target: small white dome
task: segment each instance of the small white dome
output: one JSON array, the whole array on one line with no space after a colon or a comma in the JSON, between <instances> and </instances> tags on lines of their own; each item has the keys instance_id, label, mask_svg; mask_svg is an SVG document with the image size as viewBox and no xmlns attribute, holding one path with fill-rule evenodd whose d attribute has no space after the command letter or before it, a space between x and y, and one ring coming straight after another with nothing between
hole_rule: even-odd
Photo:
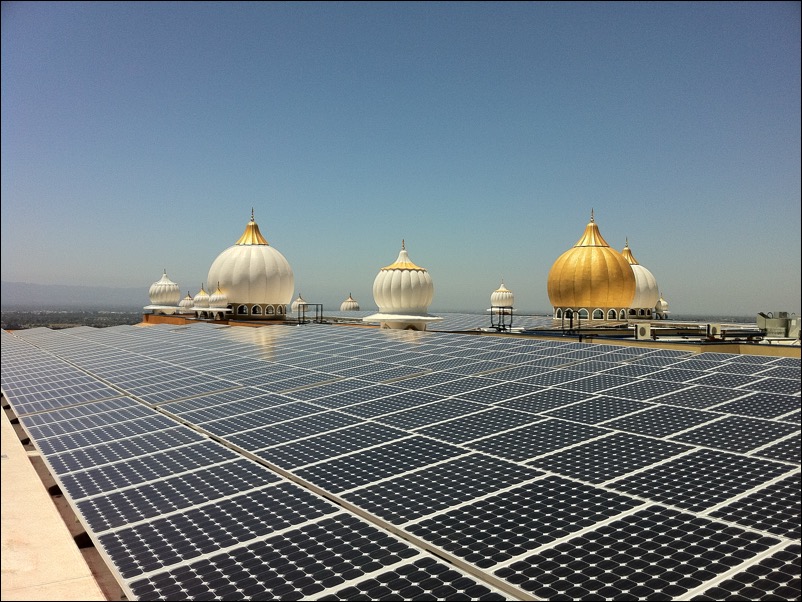
<instances>
[{"instance_id":1,"label":"small white dome","mask_svg":"<svg viewBox=\"0 0 802 602\"><path fill-rule=\"evenodd\" d=\"M433 298L434 289L432 280L427 270L416 265L410 261L403 240L402 247L398 257L394 263L388 266L381 268L374 281L373 288L374 299L381 313L388 314L425 314Z\"/></svg>"},{"instance_id":2,"label":"small white dome","mask_svg":"<svg viewBox=\"0 0 802 602\"><path fill-rule=\"evenodd\" d=\"M220 288L219 283L218 286L214 293L209 297L209 308L226 308L228 304L227 298Z\"/></svg>"},{"instance_id":3,"label":"small white dome","mask_svg":"<svg viewBox=\"0 0 802 602\"><path fill-rule=\"evenodd\" d=\"M655 308L659 298L658 287L655 278L651 272L639 263L633 256L627 240L624 249L622 253L629 263L635 277L635 295L629 307L637 309L650 308Z\"/></svg>"},{"instance_id":4,"label":"small white dome","mask_svg":"<svg viewBox=\"0 0 802 602\"><path fill-rule=\"evenodd\" d=\"M192 297L188 291L186 296L180 302L178 306L184 310L190 310L194 306L194 302Z\"/></svg>"},{"instance_id":5,"label":"small white dome","mask_svg":"<svg viewBox=\"0 0 802 602\"><path fill-rule=\"evenodd\" d=\"M349 292L349 297L344 301L342 303L340 307L340 311L358 311L360 308L358 302L354 299Z\"/></svg>"},{"instance_id":6,"label":"small white dome","mask_svg":"<svg viewBox=\"0 0 802 602\"><path fill-rule=\"evenodd\" d=\"M298 306L307 303L302 297L300 293L299 293L298 297L292 302L291 307L291 311L294 313L298 311Z\"/></svg>"},{"instance_id":7,"label":"small white dome","mask_svg":"<svg viewBox=\"0 0 802 602\"><path fill-rule=\"evenodd\" d=\"M500 287L491 294L491 306L506 307L513 307L514 303L514 296L512 292L507 289L502 281Z\"/></svg>"},{"instance_id":8,"label":"small white dome","mask_svg":"<svg viewBox=\"0 0 802 602\"><path fill-rule=\"evenodd\" d=\"M164 272L160 280L152 284L149 290L150 301L152 305L169 306L174 306L178 304L180 297L180 291L178 285L167 277L166 270Z\"/></svg>"},{"instance_id":9,"label":"small white dome","mask_svg":"<svg viewBox=\"0 0 802 602\"><path fill-rule=\"evenodd\" d=\"M203 284L201 289L195 296L193 300L194 307L201 308L209 308L209 295L204 289Z\"/></svg>"}]
</instances>

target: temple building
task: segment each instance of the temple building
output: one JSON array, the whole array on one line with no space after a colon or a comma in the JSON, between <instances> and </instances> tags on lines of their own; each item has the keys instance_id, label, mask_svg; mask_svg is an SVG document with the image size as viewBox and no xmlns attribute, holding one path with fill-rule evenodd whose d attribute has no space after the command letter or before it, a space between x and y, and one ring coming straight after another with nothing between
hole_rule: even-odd
<instances>
[{"instance_id":1,"label":"temple building","mask_svg":"<svg viewBox=\"0 0 802 602\"><path fill-rule=\"evenodd\" d=\"M251 219L241 237L232 245L218 255L209 268L207 283L214 292L208 294L203 283L199 292L192 298L189 293L182 301L178 285L168 278L165 270L161 279L150 287L150 304L144 308L157 315L192 314L198 319L219 320L283 320L287 313L287 307L291 300L294 288L294 274L286 258L266 241L255 221L252 210Z\"/></svg>"}]
</instances>

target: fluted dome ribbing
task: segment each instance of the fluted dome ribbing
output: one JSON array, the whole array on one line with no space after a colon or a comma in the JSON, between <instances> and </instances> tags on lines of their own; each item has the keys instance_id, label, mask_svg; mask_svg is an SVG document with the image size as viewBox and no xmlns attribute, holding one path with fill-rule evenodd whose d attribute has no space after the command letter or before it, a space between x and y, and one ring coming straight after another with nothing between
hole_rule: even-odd
<instances>
[{"instance_id":1,"label":"fluted dome ribbing","mask_svg":"<svg viewBox=\"0 0 802 602\"><path fill-rule=\"evenodd\" d=\"M636 284L633 270L622 254L610 247L601 235L591 213L591 221L587 225L582 236L573 248L562 254L554 263L548 275L547 291L551 303L554 307L573 308L630 308L635 294Z\"/></svg>"},{"instance_id":2,"label":"fluted dome ribbing","mask_svg":"<svg viewBox=\"0 0 802 602\"><path fill-rule=\"evenodd\" d=\"M294 274L286 258L278 251L269 245L267 241L262 235L252 216L243 234L236 243L219 254L212 264L208 274L208 282L218 282L229 303L236 304L264 304L285 305L291 302L294 288Z\"/></svg>"},{"instance_id":3,"label":"fluted dome ribbing","mask_svg":"<svg viewBox=\"0 0 802 602\"><path fill-rule=\"evenodd\" d=\"M297 312L298 308L298 306L303 304L307 304L306 300L303 299L300 293L299 293L298 297L292 302L291 306L291 310L293 313Z\"/></svg>"},{"instance_id":4,"label":"fluted dome ribbing","mask_svg":"<svg viewBox=\"0 0 802 602\"><path fill-rule=\"evenodd\" d=\"M180 291L177 283L170 281L164 269L161 279L153 283L149 290L150 303L153 305L164 306L174 306L178 304L180 299Z\"/></svg>"},{"instance_id":5,"label":"fluted dome ribbing","mask_svg":"<svg viewBox=\"0 0 802 602\"><path fill-rule=\"evenodd\" d=\"M381 268L374 281L373 288L374 299L381 313L388 314L425 314L433 298L434 289L432 280L427 270L412 263L402 240L402 248L395 262L388 266Z\"/></svg>"},{"instance_id":6,"label":"fluted dome ribbing","mask_svg":"<svg viewBox=\"0 0 802 602\"><path fill-rule=\"evenodd\" d=\"M225 294L221 290L219 284L215 291L209 298L209 308L223 308L227 307L228 302Z\"/></svg>"},{"instance_id":7,"label":"fluted dome ribbing","mask_svg":"<svg viewBox=\"0 0 802 602\"><path fill-rule=\"evenodd\" d=\"M491 306L500 307L514 307L514 296L512 292L506 288L502 280L500 287L491 294Z\"/></svg>"},{"instance_id":8,"label":"fluted dome ribbing","mask_svg":"<svg viewBox=\"0 0 802 602\"><path fill-rule=\"evenodd\" d=\"M193 300L194 307L203 308L209 308L209 294L205 290L203 284L200 290L194 297Z\"/></svg>"},{"instance_id":9,"label":"fluted dome ribbing","mask_svg":"<svg viewBox=\"0 0 802 602\"><path fill-rule=\"evenodd\" d=\"M188 291L186 296L180 301L179 306L183 310L189 311L194 305L194 301L192 297Z\"/></svg>"},{"instance_id":10,"label":"fluted dome ribbing","mask_svg":"<svg viewBox=\"0 0 802 602\"><path fill-rule=\"evenodd\" d=\"M627 241L622 253L624 257L630 265L635 277L636 285L635 294L631 303L631 307L638 308L655 309L659 298L659 292L656 280L652 273L646 268L637 262L632 253Z\"/></svg>"},{"instance_id":11,"label":"fluted dome ribbing","mask_svg":"<svg viewBox=\"0 0 802 602\"><path fill-rule=\"evenodd\" d=\"M340 311L359 311L360 307L357 301L353 299L352 295L349 292L349 297L345 301L341 302Z\"/></svg>"}]
</instances>

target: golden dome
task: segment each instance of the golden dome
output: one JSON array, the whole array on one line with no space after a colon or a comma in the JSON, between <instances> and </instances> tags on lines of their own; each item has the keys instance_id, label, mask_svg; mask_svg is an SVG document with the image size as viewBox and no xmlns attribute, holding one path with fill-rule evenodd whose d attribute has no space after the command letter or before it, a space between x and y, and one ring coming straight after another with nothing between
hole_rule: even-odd
<instances>
[{"instance_id":1,"label":"golden dome","mask_svg":"<svg viewBox=\"0 0 802 602\"><path fill-rule=\"evenodd\" d=\"M591 219L579 241L569 250L564 253L554 262L548 276L547 292L552 306L566 308L586 308L591 311L596 308L629 308L635 294L636 283L633 271L624 255L611 248L601 235L591 212Z\"/></svg>"}]
</instances>

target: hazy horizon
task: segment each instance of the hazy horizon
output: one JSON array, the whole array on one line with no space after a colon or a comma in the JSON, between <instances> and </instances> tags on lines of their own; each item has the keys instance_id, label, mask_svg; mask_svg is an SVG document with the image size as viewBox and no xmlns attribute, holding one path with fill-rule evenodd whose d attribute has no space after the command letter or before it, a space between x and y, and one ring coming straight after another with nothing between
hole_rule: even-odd
<instances>
[{"instance_id":1,"label":"hazy horizon","mask_svg":"<svg viewBox=\"0 0 802 602\"><path fill-rule=\"evenodd\" d=\"M551 265L578 241L593 212L604 240L620 252L627 242L638 262L652 272L674 315L752 315L760 310L799 312L802 305L800 3L509 3L467 2L109 3L3 2L2 7L1 279L5 281L147 290L165 271L185 294L199 291L216 256L239 239L253 211L263 235L288 261L295 274L295 294L332 308L352 294L362 307L373 307L372 283L380 268L395 261L404 239L411 261L428 270L434 283L433 312L452 307L485 309L502 281L525 311L550 312L546 284Z\"/></svg>"}]
</instances>

